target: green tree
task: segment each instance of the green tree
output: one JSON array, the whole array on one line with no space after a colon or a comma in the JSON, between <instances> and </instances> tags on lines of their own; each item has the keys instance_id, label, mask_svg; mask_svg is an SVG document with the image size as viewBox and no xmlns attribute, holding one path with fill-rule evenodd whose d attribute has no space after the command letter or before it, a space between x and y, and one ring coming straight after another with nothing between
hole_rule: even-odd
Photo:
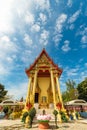
<instances>
[{"instance_id":1,"label":"green tree","mask_svg":"<svg viewBox=\"0 0 87 130\"><path fill-rule=\"evenodd\" d=\"M4 85L0 84L0 102L2 102L5 97L7 93L7 91L5 89Z\"/></svg>"},{"instance_id":2,"label":"green tree","mask_svg":"<svg viewBox=\"0 0 87 130\"><path fill-rule=\"evenodd\" d=\"M76 90L76 85L75 81L68 79L69 80L65 83L66 85L66 90L67 91L63 92L62 97L64 102L66 102L72 100L77 99L78 95L77 88Z\"/></svg>"},{"instance_id":3,"label":"green tree","mask_svg":"<svg viewBox=\"0 0 87 130\"><path fill-rule=\"evenodd\" d=\"M78 97L79 99L83 99L83 100L87 101L87 78L85 78L85 80L78 84L77 88L78 90Z\"/></svg>"},{"instance_id":4,"label":"green tree","mask_svg":"<svg viewBox=\"0 0 87 130\"><path fill-rule=\"evenodd\" d=\"M69 81L65 82L67 89L68 92L73 89L74 89L76 85L75 81L69 79L67 80Z\"/></svg>"}]
</instances>

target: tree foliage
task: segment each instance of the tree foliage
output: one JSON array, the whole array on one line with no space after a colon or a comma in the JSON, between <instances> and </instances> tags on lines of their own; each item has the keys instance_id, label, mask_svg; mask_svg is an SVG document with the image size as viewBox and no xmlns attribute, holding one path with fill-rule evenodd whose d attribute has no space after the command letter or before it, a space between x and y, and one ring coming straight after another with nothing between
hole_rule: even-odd
<instances>
[{"instance_id":1,"label":"tree foliage","mask_svg":"<svg viewBox=\"0 0 87 130\"><path fill-rule=\"evenodd\" d=\"M68 79L69 80L65 83L66 85L66 90L67 91L63 92L62 97L64 102L66 102L72 100L77 99L78 95L77 92L76 85L75 81Z\"/></svg>"},{"instance_id":2,"label":"tree foliage","mask_svg":"<svg viewBox=\"0 0 87 130\"><path fill-rule=\"evenodd\" d=\"M0 84L0 102L2 102L4 98L7 93L7 91L5 89L4 85Z\"/></svg>"},{"instance_id":3,"label":"tree foliage","mask_svg":"<svg viewBox=\"0 0 87 130\"><path fill-rule=\"evenodd\" d=\"M68 92L74 89L75 89L76 84L75 81L68 79L68 81L64 84L66 84L67 90Z\"/></svg>"},{"instance_id":4,"label":"tree foliage","mask_svg":"<svg viewBox=\"0 0 87 130\"><path fill-rule=\"evenodd\" d=\"M83 99L83 100L87 101L87 77L85 80L78 84L77 88L78 90L78 95L79 93L78 97L79 99Z\"/></svg>"}]
</instances>

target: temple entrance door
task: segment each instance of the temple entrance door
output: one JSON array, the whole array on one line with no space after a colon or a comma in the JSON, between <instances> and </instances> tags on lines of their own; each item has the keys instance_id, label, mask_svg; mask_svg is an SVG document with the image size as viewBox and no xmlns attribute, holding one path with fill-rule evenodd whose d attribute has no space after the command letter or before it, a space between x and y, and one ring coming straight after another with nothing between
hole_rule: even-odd
<instances>
[{"instance_id":1,"label":"temple entrance door","mask_svg":"<svg viewBox=\"0 0 87 130\"><path fill-rule=\"evenodd\" d=\"M38 103L39 93L35 93L35 103Z\"/></svg>"}]
</instances>

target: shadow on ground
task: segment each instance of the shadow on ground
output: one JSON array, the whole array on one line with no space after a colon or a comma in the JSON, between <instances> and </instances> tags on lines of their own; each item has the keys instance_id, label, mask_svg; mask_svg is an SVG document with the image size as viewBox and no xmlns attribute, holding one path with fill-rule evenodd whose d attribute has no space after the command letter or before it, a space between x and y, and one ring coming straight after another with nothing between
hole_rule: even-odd
<instances>
[{"instance_id":1,"label":"shadow on ground","mask_svg":"<svg viewBox=\"0 0 87 130\"><path fill-rule=\"evenodd\" d=\"M10 126L0 127L0 130L29 130L29 128L25 128L25 126L23 125L14 125ZM50 125L50 129L48 130L55 130L60 129L58 130L65 128L69 128L69 126L67 125L61 126L60 125L57 129L55 125ZM31 129L34 129L32 130L37 129L38 130L38 125L33 126Z\"/></svg>"}]
</instances>

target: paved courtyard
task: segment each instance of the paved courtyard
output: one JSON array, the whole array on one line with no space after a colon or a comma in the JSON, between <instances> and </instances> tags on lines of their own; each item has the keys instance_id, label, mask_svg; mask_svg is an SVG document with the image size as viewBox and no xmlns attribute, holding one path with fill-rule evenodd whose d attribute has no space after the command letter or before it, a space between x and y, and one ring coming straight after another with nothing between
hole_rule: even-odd
<instances>
[{"instance_id":1,"label":"paved courtyard","mask_svg":"<svg viewBox=\"0 0 87 130\"><path fill-rule=\"evenodd\" d=\"M19 120L0 120L0 130L30 130L27 128L25 128L24 124ZM60 130L87 130L87 120L77 120L79 121L75 121L68 123L58 123L59 128L57 129ZM56 128L55 127L55 123L54 122L50 122L50 129L48 130L55 130ZM33 130L41 130L38 128L38 124L37 123L33 123L33 128L30 129Z\"/></svg>"}]
</instances>

